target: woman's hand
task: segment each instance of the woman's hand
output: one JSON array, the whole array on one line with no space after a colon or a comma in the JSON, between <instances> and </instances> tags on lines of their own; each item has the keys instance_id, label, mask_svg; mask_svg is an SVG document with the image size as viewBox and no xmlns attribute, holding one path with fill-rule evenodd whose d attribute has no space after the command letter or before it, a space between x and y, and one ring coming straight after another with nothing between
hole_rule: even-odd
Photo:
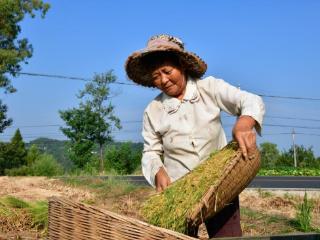
<instances>
[{"instance_id":1,"label":"woman's hand","mask_svg":"<svg viewBox=\"0 0 320 240\"><path fill-rule=\"evenodd\" d=\"M155 177L155 180L156 190L159 192L163 191L166 187L168 187L171 183L170 179L167 173L162 166L157 173Z\"/></svg>"},{"instance_id":2,"label":"woman's hand","mask_svg":"<svg viewBox=\"0 0 320 240\"><path fill-rule=\"evenodd\" d=\"M253 128L255 128L254 127L256 123L254 119L252 117L243 115L239 117L233 129L233 138L238 142L239 146L242 151L243 155L246 159L252 155L253 155L256 149L256 134Z\"/></svg>"}]
</instances>

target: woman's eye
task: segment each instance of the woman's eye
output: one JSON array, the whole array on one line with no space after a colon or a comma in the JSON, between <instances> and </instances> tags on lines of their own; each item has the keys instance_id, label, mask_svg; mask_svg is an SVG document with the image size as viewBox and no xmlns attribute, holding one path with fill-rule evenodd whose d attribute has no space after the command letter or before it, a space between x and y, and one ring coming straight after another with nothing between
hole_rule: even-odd
<instances>
[{"instance_id":1,"label":"woman's eye","mask_svg":"<svg viewBox=\"0 0 320 240\"><path fill-rule=\"evenodd\" d=\"M160 78L157 76L152 76L152 81L154 82L158 80Z\"/></svg>"},{"instance_id":2,"label":"woman's eye","mask_svg":"<svg viewBox=\"0 0 320 240\"><path fill-rule=\"evenodd\" d=\"M170 74L172 71L172 69L167 69L163 71L167 74Z\"/></svg>"}]
</instances>

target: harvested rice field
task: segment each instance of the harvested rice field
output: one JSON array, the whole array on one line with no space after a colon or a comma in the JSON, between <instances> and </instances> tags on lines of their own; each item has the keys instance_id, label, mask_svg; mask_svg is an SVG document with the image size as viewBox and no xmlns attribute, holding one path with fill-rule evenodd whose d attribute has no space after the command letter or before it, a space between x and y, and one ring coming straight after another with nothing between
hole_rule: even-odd
<instances>
[{"instance_id":1,"label":"harvested rice field","mask_svg":"<svg viewBox=\"0 0 320 240\"><path fill-rule=\"evenodd\" d=\"M0 177L0 239L45 239L47 233L46 228L46 203L49 196L59 196L66 197L74 201L81 202L129 216L139 218L138 210L141 203L154 194L154 190L148 187L139 187L126 183L113 180L104 180L93 178L85 178L71 177L63 179L50 179L42 177ZM293 192L283 191L268 191L256 189L258 190L246 190L242 192L240 196L241 216L241 223L244 236L253 236L300 232L296 223L296 206L303 202L304 191L297 191ZM307 194L313 205L311 216L312 227L314 231L320 228L320 192L310 190ZM205 228L201 225L199 233L201 239L207 239Z\"/></svg>"}]
</instances>

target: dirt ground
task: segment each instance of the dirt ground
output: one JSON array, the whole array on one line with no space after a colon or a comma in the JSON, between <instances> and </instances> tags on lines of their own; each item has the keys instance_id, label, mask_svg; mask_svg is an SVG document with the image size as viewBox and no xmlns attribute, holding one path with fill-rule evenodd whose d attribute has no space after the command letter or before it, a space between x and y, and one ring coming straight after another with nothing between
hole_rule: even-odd
<instances>
[{"instance_id":1,"label":"dirt ground","mask_svg":"<svg viewBox=\"0 0 320 240\"><path fill-rule=\"evenodd\" d=\"M24 200L31 201L46 200L52 196L62 196L67 197L75 201L83 201L94 197L93 193L84 189L74 188L61 184L60 180L53 179L49 179L45 177L9 177L5 176L0 178L0 197L4 196L9 195L20 198Z\"/></svg>"},{"instance_id":2,"label":"dirt ground","mask_svg":"<svg viewBox=\"0 0 320 240\"><path fill-rule=\"evenodd\" d=\"M29 201L47 200L52 196L62 196L77 202L90 202L91 199L95 199L95 193L89 189L83 188L77 188L68 186L57 179L50 179L43 177L0 177L0 198L7 195L14 196ZM280 216L290 219L295 217L297 203L302 202L304 191L265 190L257 189L249 189L242 192L240 196L240 202L241 208L245 208L265 214ZM138 190L131 194L112 199L106 199L102 201L96 201L93 205L103 208L134 217L136 217L136 209L139 204L151 190L143 190ZM308 197L313 199L314 205L312 216L312 224L316 227L320 228L320 191L308 191ZM265 233L257 226L252 227L248 222L245 215L241 217L243 231L245 236L255 235L264 233L268 234L267 229Z\"/></svg>"}]
</instances>

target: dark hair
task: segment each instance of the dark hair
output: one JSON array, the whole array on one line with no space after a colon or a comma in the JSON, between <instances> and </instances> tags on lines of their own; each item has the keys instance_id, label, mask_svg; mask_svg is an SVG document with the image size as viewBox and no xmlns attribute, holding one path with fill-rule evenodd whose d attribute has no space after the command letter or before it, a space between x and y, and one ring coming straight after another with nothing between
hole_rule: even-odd
<instances>
[{"instance_id":1,"label":"dark hair","mask_svg":"<svg viewBox=\"0 0 320 240\"><path fill-rule=\"evenodd\" d=\"M166 62L170 62L171 63L176 67L184 71L186 70L186 66L180 58L179 55L174 52L170 52L160 51L158 52L154 52L149 54L145 56L141 59L141 63L143 71L143 75L147 76L145 77L150 77L150 75L154 70L155 69L160 66Z\"/></svg>"}]
</instances>

